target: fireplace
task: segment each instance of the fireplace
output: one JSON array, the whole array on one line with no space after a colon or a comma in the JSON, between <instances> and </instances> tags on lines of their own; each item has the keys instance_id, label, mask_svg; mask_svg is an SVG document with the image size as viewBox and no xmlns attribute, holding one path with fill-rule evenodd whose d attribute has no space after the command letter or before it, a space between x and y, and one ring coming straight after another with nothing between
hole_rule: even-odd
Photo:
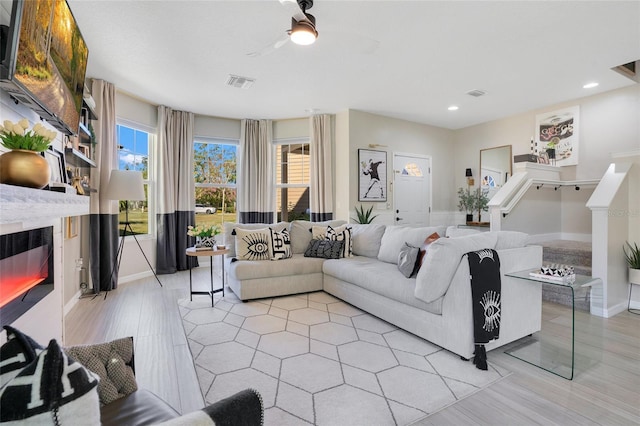
<instances>
[{"instance_id":1,"label":"fireplace","mask_svg":"<svg viewBox=\"0 0 640 426\"><path fill-rule=\"evenodd\" d=\"M46 227L37 229L8 234L0 235L0 321L2 326L12 323L50 293L54 289L53 258L53 227Z\"/></svg>"}]
</instances>

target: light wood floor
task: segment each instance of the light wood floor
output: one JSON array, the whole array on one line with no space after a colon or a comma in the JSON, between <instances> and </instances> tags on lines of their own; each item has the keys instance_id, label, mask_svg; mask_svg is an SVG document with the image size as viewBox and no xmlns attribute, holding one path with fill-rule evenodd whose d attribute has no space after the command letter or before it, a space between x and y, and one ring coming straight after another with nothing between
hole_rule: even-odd
<instances>
[{"instance_id":1,"label":"light wood floor","mask_svg":"<svg viewBox=\"0 0 640 426\"><path fill-rule=\"evenodd\" d=\"M502 347L488 353L489 361L514 372L503 380L416 423L420 425L555 425L640 425L640 316L625 312L609 319L602 319L577 310L575 319L578 326L577 339L581 344L579 350L598 359L598 363L569 381L544 371L503 353ZM164 286L160 287L153 277L123 284L106 298L81 299L66 317L65 344L95 343L126 336L134 336L137 378L139 386L152 390L183 414L204 406L192 360L182 327L176 300L188 297L189 281L188 271L175 274L159 276ZM544 302L543 307L543 329L565 342L570 341L571 319L566 307ZM194 283L209 287L209 267L194 268Z\"/></svg>"}]
</instances>

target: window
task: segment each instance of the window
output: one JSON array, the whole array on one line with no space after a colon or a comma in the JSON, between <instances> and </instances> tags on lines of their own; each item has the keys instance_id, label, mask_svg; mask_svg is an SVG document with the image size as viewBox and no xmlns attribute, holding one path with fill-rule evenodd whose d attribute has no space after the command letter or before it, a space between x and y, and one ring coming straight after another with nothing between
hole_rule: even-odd
<instances>
[{"instance_id":1,"label":"window","mask_svg":"<svg viewBox=\"0 0 640 426\"><path fill-rule=\"evenodd\" d=\"M276 148L276 215L278 221L309 220L309 199L310 167L309 146L308 139L300 140L274 141Z\"/></svg>"},{"instance_id":2,"label":"window","mask_svg":"<svg viewBox=\"0 0 640 426\"><path fill-rule=\"evenodd\" d=\"M236 175L237 171L236 164L238 142L233 140L198 138L194 144L194 167L196 224L219 224L236 221Z\"/></svg>"},{"instance_id":3,"label":"window","mask_svg":"<svg viewBox=\"0 0 640 426\"><path fill-rule=\"evenodd\" d=\"M123 124L117 124L118 162L118 168L121 170L137 170L142 172L146 199L143 201L129 201L129 222L134 233L137 234L147 234L152 233L148 224L152 223L149 219L150 214L148 197L150 184L149 175L149 148L153 135L146 131ZM119 210L119 224L123 225L126 219L125 200L121 200ZM120 231L122 234L122 225Z\"/></svg>"}]
</instances>

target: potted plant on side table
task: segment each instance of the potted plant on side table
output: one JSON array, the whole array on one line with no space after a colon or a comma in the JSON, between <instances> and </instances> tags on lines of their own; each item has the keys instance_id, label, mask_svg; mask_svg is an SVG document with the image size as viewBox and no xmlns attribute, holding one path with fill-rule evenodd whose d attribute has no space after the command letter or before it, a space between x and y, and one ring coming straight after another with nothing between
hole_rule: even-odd
<instances>
[{"instance_id":1,"label":"potted plant on side table","mask_svg":"<svg viewBox=\"0 0 640 426\"><path fill-rule=\"evenodd\" d=\"M640 285L640 249L636 243L632 245L628 242L626 242L626 247L628 247L628 251L623 245L623 249L628 266L630 287L629 292L629 296L628 311L635 314L640 314L639 310L630 308L632 290L634 285Z\"/></svg>"},{"instance_id":2,"label":"potted plant on side table","mask_svg":"<svg viewBox=\"0 0 640 426\"><path fill-rule=\"evenodd\" d=\"M27 119L23 119L16 123L6 120L0 127L0 139L3 146L11 150L0 155L0 183L40 189L49 184L51 172L48 162L40 153L48 148L50 143L58 134L54 131L50 131L39 123L35 124L32 130L28 131L29 123Z\"/></svg>"},{"instance_id":3,"label":"potted plant on side table","mask_svg":"<svg viewBox=\"0 0 640 426\"><path fill-rule=\"evenodd\" d=\"M195 247L197 251L199 249L204 250L211 250L215 248L217 244L216 240L216 236L221 233L221 228L217 225L211 225L201 224L203 225L188 226L187 235L196 238L196 242Z\"/></svg>"}]
</instances>

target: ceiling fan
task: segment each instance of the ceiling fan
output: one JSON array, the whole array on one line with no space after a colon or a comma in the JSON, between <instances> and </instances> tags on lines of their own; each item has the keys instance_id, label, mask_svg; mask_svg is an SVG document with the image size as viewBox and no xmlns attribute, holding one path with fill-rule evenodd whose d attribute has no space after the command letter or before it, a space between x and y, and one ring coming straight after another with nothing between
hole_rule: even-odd
<instances>
[{"instance_id":1,"label":"ceiling fan","mask_svg":"<svg viewBox=\"0 0 640 426\"><path fill-rule=\"evenodd\" d=\"M318 36L318 32L316 28L316 18L306 11L313 7L313 0L279 0L281 4L291 11L291 29L286 31L286 35L281 37L276 41L257 51L246 53L250 57L258 57L267 55L283 46L290 40L295 43L301 45L309 45L314 43Z\"/></svg>"},{"instance_id":2,"label":"ceiling fan","mask_svg":"<svg viewBox=\"0 0 640 426\"><path fill-rule=\"evenodd\" d=\"M290 40L297 44L306 45L313 44L318 37L318 31L316 27L316 17L306 12L313 7L313 0L279 0L282 5L291 13L291 28L286 31L284 35L280 37L275 41L254 52L247 53L247 56L254 58L269 55L288 43ZM377 50L380 45L380 42L364 35L356 34L352 32L339 32L327 30L324 34L332 35L340 38L340 48L349 47L358 53L369 54Z\"/></svg>"}]
</instances>

